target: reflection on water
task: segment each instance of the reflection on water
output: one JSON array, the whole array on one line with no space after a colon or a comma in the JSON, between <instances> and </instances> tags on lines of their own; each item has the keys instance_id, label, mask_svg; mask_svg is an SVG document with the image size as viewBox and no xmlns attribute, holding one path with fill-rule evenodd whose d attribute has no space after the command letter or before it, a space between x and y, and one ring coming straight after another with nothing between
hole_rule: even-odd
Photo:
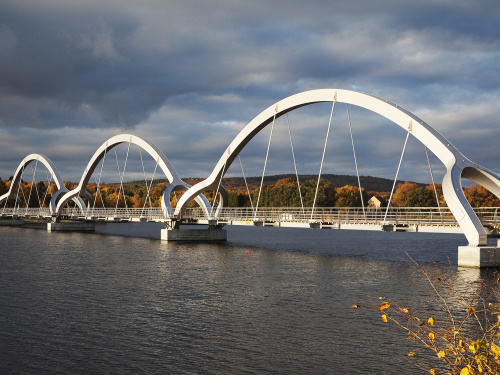
<instances>
[{"instance_id":1,"label":"reflection on water","mask_svg":"<svg viewBox=\"0 0 500 375\"><path fill-rule=\"evenodd\" d=\"M223 245L165 243L158 240L161 225L143 224L104 224L96 226L97 233L50 233L36 229L0 228L0 372L5 373L138 373L364 373L405 374L418 373L400 354L406 355L413 347L403 334L387 327L377 315L362 309L353 310L348 307L368 297L387 296L407 304L420 305L429 299L414 283L420 280L417 272L402 261L406 252L419 262L435 261L456 263L457 246L464 243L463 235L447 235L268 228L228 228L228 243Z\"/></svg>"}]
</instances>

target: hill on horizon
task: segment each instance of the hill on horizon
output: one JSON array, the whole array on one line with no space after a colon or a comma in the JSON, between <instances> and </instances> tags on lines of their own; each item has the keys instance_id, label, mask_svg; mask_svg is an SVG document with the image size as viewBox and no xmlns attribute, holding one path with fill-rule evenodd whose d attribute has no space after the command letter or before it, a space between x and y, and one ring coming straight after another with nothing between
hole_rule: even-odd
<instances>
[{"instance_id":1,"label":"hill on horizon","mask_svg":"<svg viewBox=\"0 0 500 375\"><path fill-rule=\"evenodd\" d=\"M385 178L369 176L360 176L361 185L366 191L381 192L390 192L393 185L393 180ZM357 176L349 175L325 174L320 177L330 182L336 188L342 187L346 185L358 186ZM224 177L222 183L227 190L231 191L246 190L245 181L243 177ZM286 178L296 179L295 174L280 174L276 175L265 176L264 180L264 184L269 185L273 185L279 180ZM257 189L260 185L261 181L261 177L247 177L246 180L250 190ZM317 180L318 175L310 174L299 175L299 179L301 183L310 180ZM192 177L183 179L186 183L193 185L203 180L202 178ZM145 181L135 181L123 182L127 185L142 185ZM166 179L155 179L154 183L161 183L168 182ZM414 182L421 188L428 184ZM397 184L407 182L403 180L397 180Z\"/></svg>"}]
</instances>

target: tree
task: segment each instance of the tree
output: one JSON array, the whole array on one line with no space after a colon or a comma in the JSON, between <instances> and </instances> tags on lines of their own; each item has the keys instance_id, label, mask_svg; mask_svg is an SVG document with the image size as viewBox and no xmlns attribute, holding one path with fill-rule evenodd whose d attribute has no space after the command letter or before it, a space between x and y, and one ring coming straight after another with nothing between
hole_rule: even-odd
<instances>
[{"instance_id":1,"label":"tree","mask_svg":"<svg viewBox=\"0 0 500 375\"><path fill-rule=\"evenodd\" d=\"M0 195L2 195L8 192L8 189L6 185L2 179L0 177Z\"/></svg>"},{"instance_id":2,"label":"tree","mask_svg":"<svg viewBox=\"0 0 500 375\"><path fill-rule=\"evenodd\" d=\"M296 180L292 178L288 177L288 178L281 179L277 181L276 180L275 186L286 185L296 185Z\"/></svg>"},{"instance_id":3,"label":"tree","mask_svg":"<svg viewBox=\"0 0 500 375\"><path fill-rule=\"evenodd\" d=\"M353 186L349 185L344 186L336 190L336 202L335 207L361 207L362 205L360 192L358 187ZM364 204L366 205L367 201L367 194L362 187L361 193L363 197Z\"/></svg>"},{"instance_id":4,"label":"tree","mask_svg":"<svg viewBox=\"0 0 500 375\"><path fill-rule=\"evenodd\" d=\"M263 185L261 194L260 195L259 207L300 207L300 199L297 182L291 178L287 178L276 181L275 185ZM259 193L260 189L256 189L252 191L252 200L256 205L259 198Z\"/></svg>"},{"instance_id":5,"label":"tree","mask_svg":"<svg viewBox=\"0 0 500 375\"><path fill-rule=\"evenodd\" d=\"M335 207L335 190L331 182L321 178L317 194L315 207ZM310 180L301 185L302 194L304 202L304 206L313 207L314 198L316 193L317 180Z\"/></svg>"},{"instance_id":6,"label":"tree","mask_svg":"<svg viewBox=\"0 0 500 375\"><path fill-rule=\"evenodd\" d=\"M417 188L409 193L406 199L406 207L437 207L437 204L434 192L426 188Z\"/></svg>"},{"instance_id":7,"label":"tree","mask_svg":"<svg viewBox=\"0 0 500 375\"><path fill-rule=\"evenodd\" d=\"M407 199L409 194L418 188L417 183L406 182L402 184L400 184L397 186L392 198L392 202L390 202L390 205L396 207L407 207Z\"/></svg>"},{"instance_id":8,"label":"tree","mask_svg":"<svg viewBox=\"0 0 500 375\"><path fill-rule=\"evenodd\" d=\"M447 207L447 204L443 194L442 187L442 185L440 184L434 184L432 183L427 186L426 185L426 189L431 190L435 197L436 192L437 190L437 193L439 201L439 205L442 207ZM435 190L434 188L435 185Z\"/></svg>"},{"instance_id":9,"label":"tree","mask_svg":"<svg viewBox=\"0 0 500 375\"><path fill-rule=\"evenodd\" d=\"M467 199L472 207L500 207L500 201L497 197L484 187L480 185L475 184L465 189L464 188L464 193Z\"/></svg>"}]
</instances>

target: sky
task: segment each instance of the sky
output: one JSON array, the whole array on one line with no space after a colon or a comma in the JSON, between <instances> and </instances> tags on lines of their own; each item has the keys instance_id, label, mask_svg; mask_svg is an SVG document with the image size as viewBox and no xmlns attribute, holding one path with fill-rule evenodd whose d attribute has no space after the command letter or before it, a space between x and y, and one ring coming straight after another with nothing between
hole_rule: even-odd
<instances>
[{"instance_id":1,"label":"sky","mask_svg":"<svg viewBox=\"0 0 500 375\"><path fill-rule=\"evenodd\" d=\"M347 89L370 93L392 101L420 117L447 138L468 158L500 174L500 125L500 4L499 0L341 1L228 1L118 1L0 0L0 177L8 178L27 154L42 153L55 163L64 180L78 181L94 152L110 137L124 132L147 138L163 150L181 177L207 177L228 145L243 127L262 111L285 97L304 91L322 88ZM294 173L288 127L290 123L298 173L318 173L331 109L330 103L301 108L276 121L266 174ZM394 178L406 134L402 128L360 108L349 108L359 174ZM356 174L345 105L336 104L322 173ZM241 164L233 164L228 175L242 176L241 165L247 177L262 175L270 130L266 128L241 152ZM399 178L422 182L431 182L424 146L410 136ZM138 149L129 161L126 178L133 179L143 173ZM431 165L439 183L444 170L435 156L431 155ZM118 167L124 167L125 145L117 147ZM118 181L120 177L107 176L108 181Z\"/></svg>"}]
</instances>

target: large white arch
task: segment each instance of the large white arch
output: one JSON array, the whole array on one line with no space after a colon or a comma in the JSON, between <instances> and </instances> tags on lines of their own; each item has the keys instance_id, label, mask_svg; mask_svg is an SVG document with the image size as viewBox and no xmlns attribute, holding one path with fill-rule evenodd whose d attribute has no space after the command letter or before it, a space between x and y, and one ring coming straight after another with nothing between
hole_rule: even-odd
<instances>
[{"instance_id":1,"label":"large white arch","mask_svg":"<svg viewBox=\"0 0 500 375\"><path fill-rule=\"evenodd\" d=\"M487 234L480 221L473 211L463 193L461 182L462 176L484 186L500 198L500 177L494 173L468 159L460 152L443 136L420 118L398 105L376 96L349 90L333 89L322 89L303 92L286 98L272 105L263 111L247 124L226 149L209 177L191 188L184 194L178 203L173 217L180 218L183 211L194 197L207 190L214 190L221 178L229 168L236 157L252 138L275 119L295 109L315 103L336 101L362 107L385 117L409 132L437 156L446 168L447 172L443 181L443 194L451 211L464 232L470 246L487 245Z\"/></svg>"},{"instance_id":2,"label":"large white arch","mask_svg":"<svg viewBox=\"0 0 500 375\"><path fill-rule=\"evenodd\" d=\"M23 172L30 163L34 162L41 162L47 169L51 175L56 185L58 190L53 194L49 204L51 215L55 212L57 203L63 193L67 193L68 189L64 185L63 181L54 163L47 157L41 154L30 154L23 159L19 165L14 175L8 192L0 197L0 204L10 198L15 197L15 193L13 190L20 180ZM85 204L79 196L74 196L73 200L83 212L85 209Z\"/></svg>"},{"instance_id":3,"label":"large white arch","mask_svg":"<svg viewBox=\"0 0 500 375\"><path fill-rule=\"evenodd\" d=\"M187 191L191 186L180 179L173 166L161 150L151 142L141 137L129 134L120 134L109 139L99 147L90 160L85 170L77 187L63 196L58 203L55 212L58 216L62 209L67 202L74 197L79 196L85 189L95 169L99 163L105 156L109 150L123 143L130 143L138 146L145 151L157 162L158 166L163 172L170 183L163 194L161 201L161 206L164 212L170 215L173 211L170 204L170 193L177 191ZM210 204L204 195L194 197L207 216L210 209Z\"/></svg>"}]
</instances>

